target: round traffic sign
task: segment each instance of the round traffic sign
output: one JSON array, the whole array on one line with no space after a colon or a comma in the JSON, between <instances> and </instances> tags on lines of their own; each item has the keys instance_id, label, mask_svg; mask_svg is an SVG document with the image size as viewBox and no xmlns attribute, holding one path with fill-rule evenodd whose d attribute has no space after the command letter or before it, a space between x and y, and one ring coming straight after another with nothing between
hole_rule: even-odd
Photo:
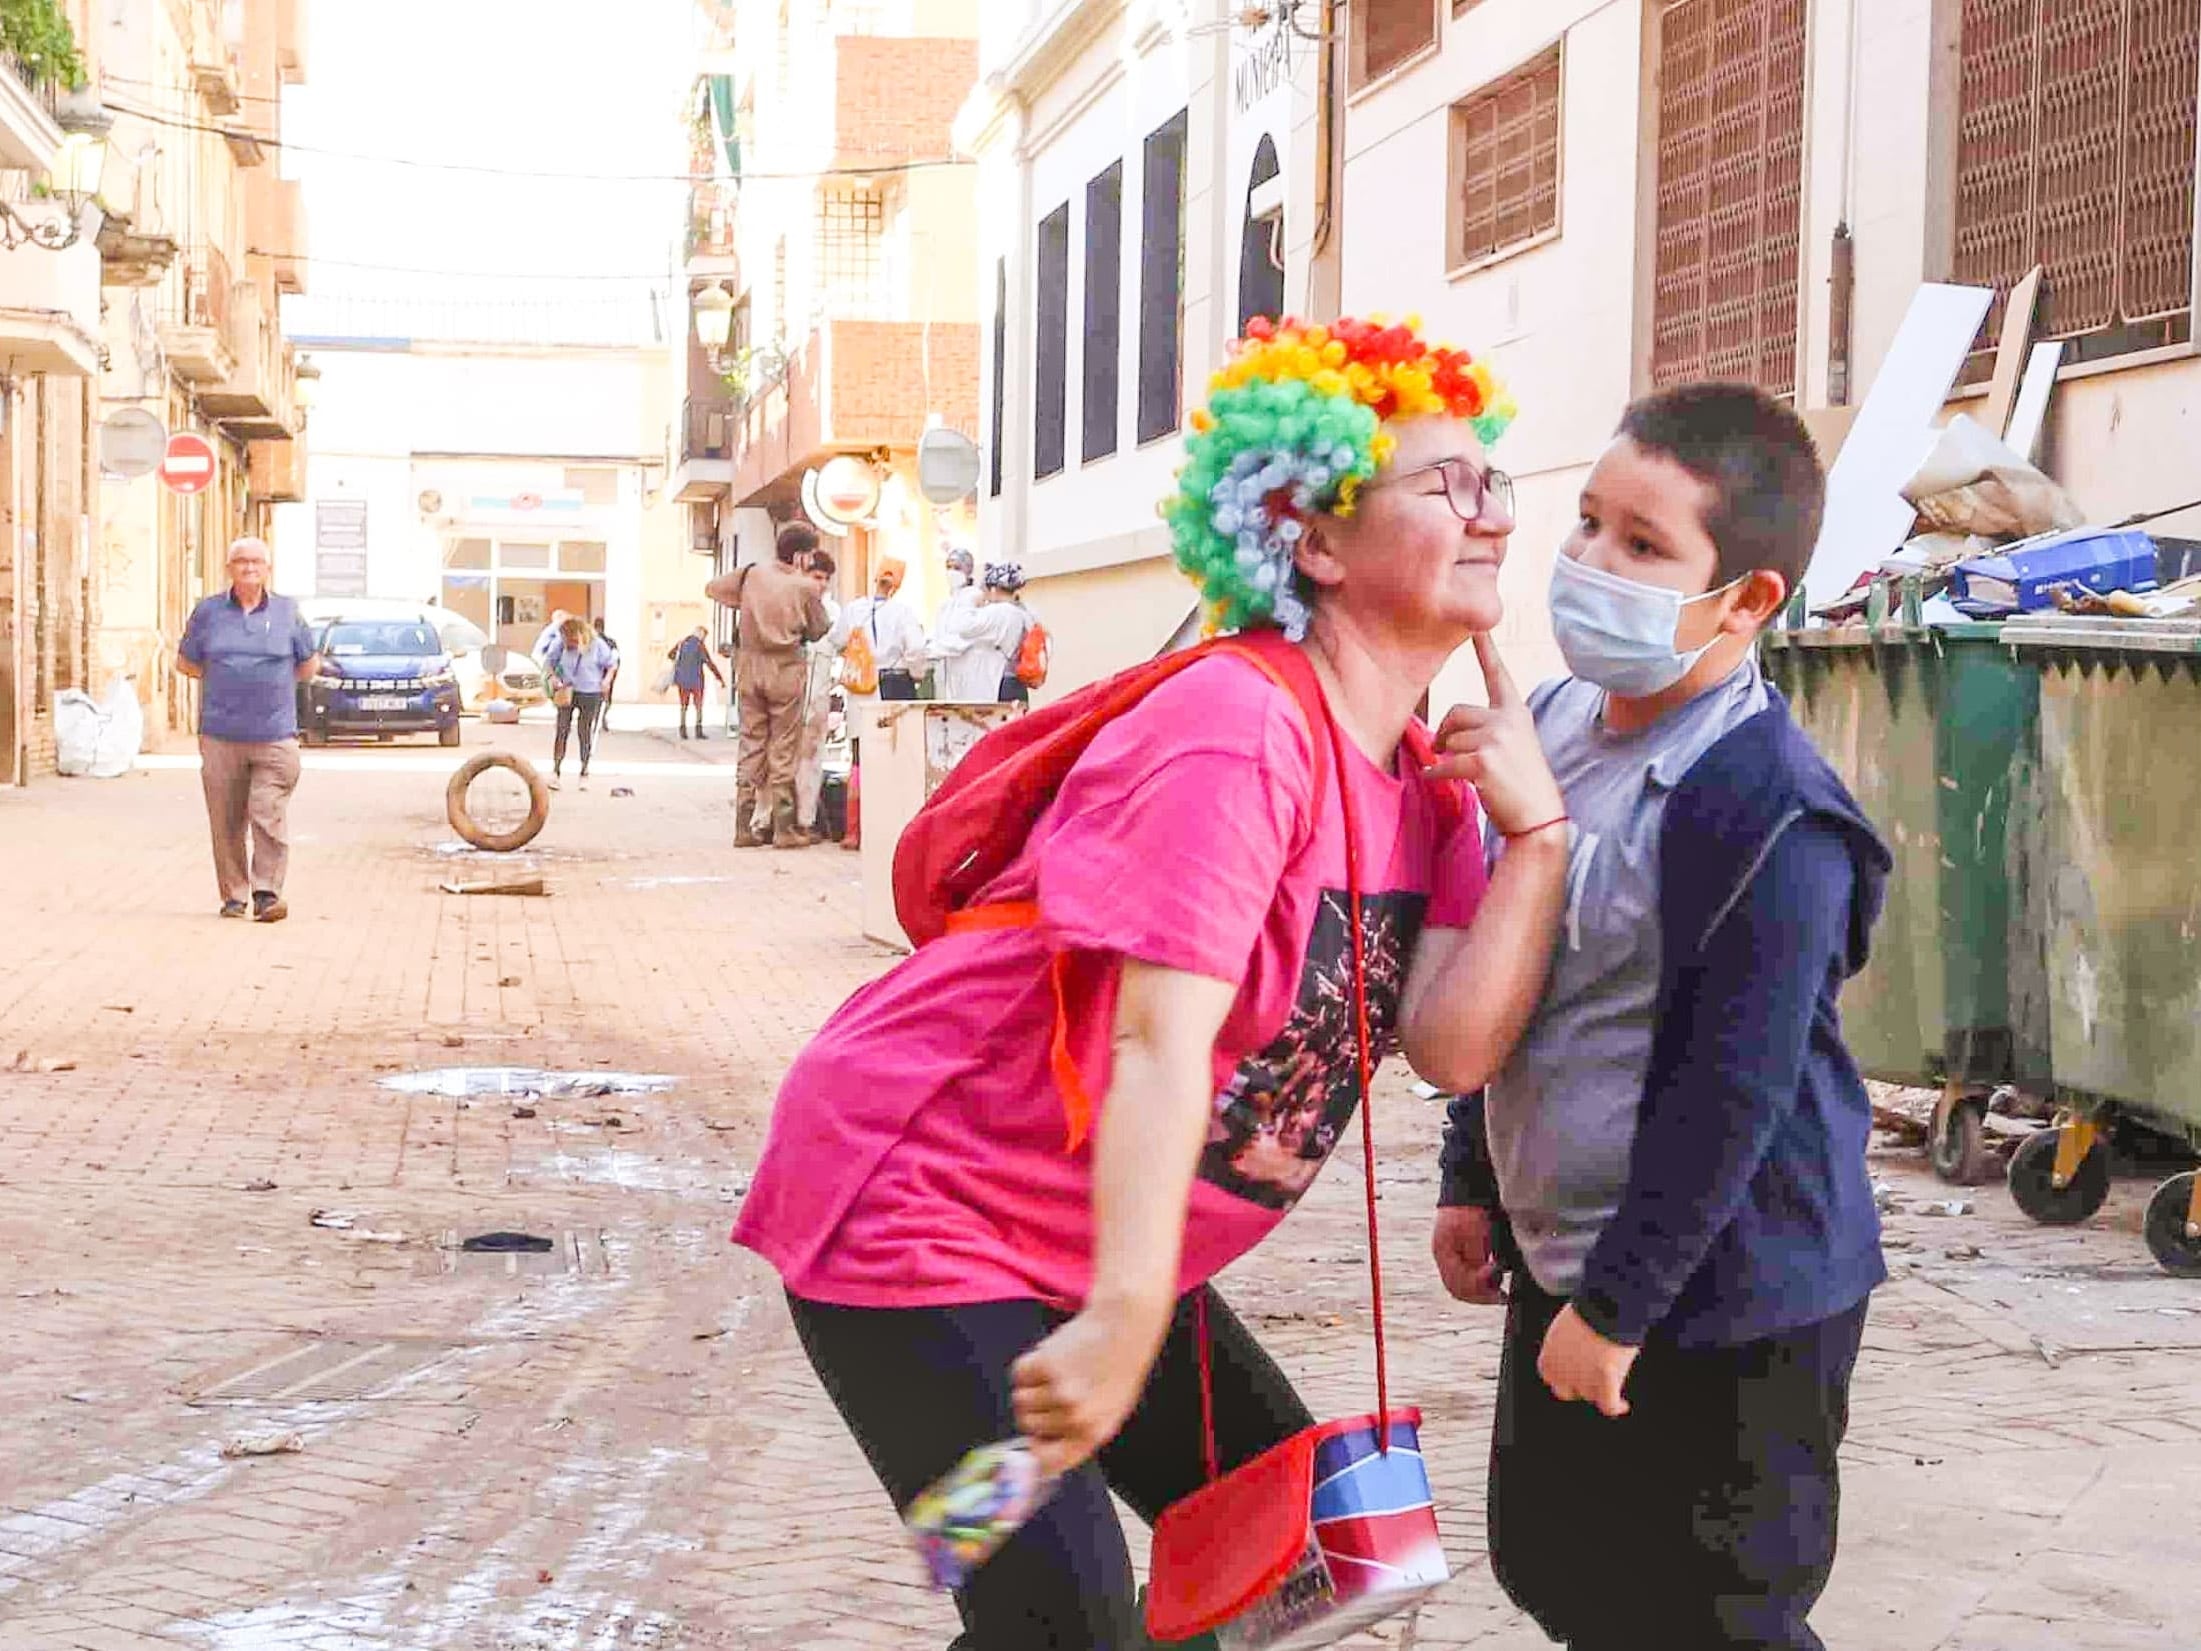
<instances>
[{"instance_id":1,"label":"round traffic sign","mask_svg":"<svg viewBox=\"0 0 2201 1651\"><path fill-rule=\"evenodd\" d=\"M98 448L101 470L112 477L134 479L153 473L159 466L166 450L167 432L159 418L143 408L125 407L114 412L101 423Z\"/></svg>"},{"instance_id":2,"label":"round traffic sign","mask_svg":"<svg viewBox=\"0 0 2201 1651\"><path fill-rule=\"evenodd\" d=\"M161 481L172 491L188 495L203 492L213 481L216 469L214 448L205 438L190 432L178 432L170 437L158 473Z\"/></svg>"},{"instance_id":3,"label":"round traffic sign","mask_svg":"<svg viewBox=\"0 0 2201 1651\"><path fill-rule=\"evenodd\" d=\"M977 488L982 468L980 449L966 434L942 424L923 431L918 446L919 490L934 505L947 506L960 502Z\"/></svg>"}]
</instances>

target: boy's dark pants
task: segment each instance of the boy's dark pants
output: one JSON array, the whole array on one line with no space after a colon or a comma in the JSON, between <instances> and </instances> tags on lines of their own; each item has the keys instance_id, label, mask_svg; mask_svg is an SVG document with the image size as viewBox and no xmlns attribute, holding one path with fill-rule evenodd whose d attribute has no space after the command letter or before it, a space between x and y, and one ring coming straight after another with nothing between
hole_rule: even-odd
<instances>
[{"instance_id":1,"label":"boy's dark pants","mask_svg":"<svg viewBox=\"0 0 2201 1651\"><path fill-rule=\"evenodd\" d=\"M1816 1324L1732 1348L1684 1348L1652 1340L1634 1365L1626 1387L1630 1413L1609 1419L1588 1403L1555 1400L1536 1369L1545 1333L1564 1305L1517 1271L1512 1278L1487 1493L1492 1566L1505 1591L1556 1640L1583 1651L1656 1646L1665 1651L1750 1647L1774 1651L1819 1651L1823 1643L1805 1622L1834 1563L1839 1494L1836 1455L1847 1424L1848 1388L1866 1316L1865 1302Z\"/></svg>"}]
</instances>

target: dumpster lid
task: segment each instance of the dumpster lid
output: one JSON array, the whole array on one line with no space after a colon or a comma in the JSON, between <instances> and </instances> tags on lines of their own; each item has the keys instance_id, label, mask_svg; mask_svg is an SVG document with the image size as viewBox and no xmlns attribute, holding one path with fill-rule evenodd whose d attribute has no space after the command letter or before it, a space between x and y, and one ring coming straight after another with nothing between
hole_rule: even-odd
<instances>
[{"instance_id":1,"label":"dumpster lid","mask_svg":"<svg viewBox=\"0 0 2201 1651\"><path fill-rule=\"evenodd\" d=\"M2002 642L2019 649L2077 649L2201 655L2201 619L2150 619L2042 614L2000 626Z\"/></svg>"}]
</instances>

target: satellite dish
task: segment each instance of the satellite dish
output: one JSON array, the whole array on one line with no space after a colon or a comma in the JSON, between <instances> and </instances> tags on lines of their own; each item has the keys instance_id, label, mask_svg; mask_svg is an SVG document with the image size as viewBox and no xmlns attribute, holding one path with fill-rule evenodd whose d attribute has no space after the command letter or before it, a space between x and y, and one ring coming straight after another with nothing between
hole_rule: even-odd
<instances>
[{"instance_id":1,"label":"satellite dish","mask_svg":"<svg viewBox=\"0 0 2201 1651\"><path fill-rule=\"evenodd\" d=\"M975 492L982 470L982 459L977 443L961 432L942 425L925 430L918 443L919 492L931 503L938 506L954 505Z\"/></svg>"}]
</instances>

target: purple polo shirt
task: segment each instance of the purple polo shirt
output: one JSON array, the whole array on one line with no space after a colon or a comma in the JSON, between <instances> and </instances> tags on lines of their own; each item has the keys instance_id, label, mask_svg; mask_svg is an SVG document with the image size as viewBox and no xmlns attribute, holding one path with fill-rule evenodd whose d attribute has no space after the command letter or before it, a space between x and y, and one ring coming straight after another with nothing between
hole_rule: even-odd
<instances>
[{"instance_id":1,"label":"purple polo shirt","mask_svg":"<svg viewBox=\"0 0 2201 1651\"><path fill-rule=\"evenodd\" d=\"M200 732L204 736L237 743L265 743L297 737L296 667L315 654L313 636L293 600L267 591L254 609L246 610L230 589L203 599L193 609L177 651L182 658L202 668Z\"/></svg>"}]
</instances>

